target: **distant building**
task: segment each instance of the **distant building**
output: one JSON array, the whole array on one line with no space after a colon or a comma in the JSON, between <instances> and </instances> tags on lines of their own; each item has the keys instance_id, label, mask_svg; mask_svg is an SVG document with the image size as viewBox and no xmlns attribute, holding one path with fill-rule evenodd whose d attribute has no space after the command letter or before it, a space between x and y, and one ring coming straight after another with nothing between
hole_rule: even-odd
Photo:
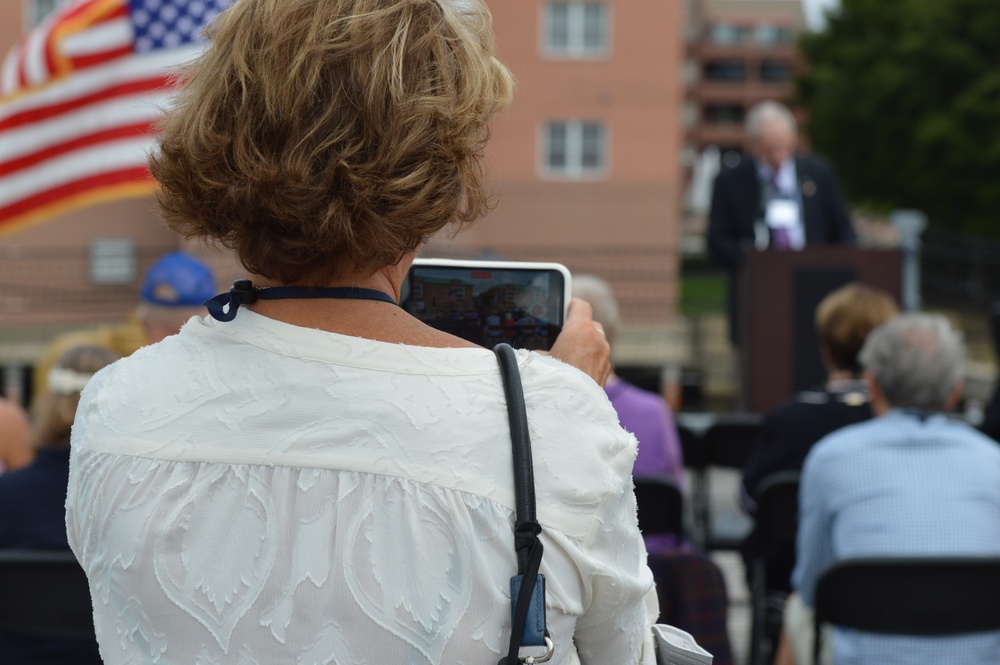
<instances>
[{"instance_id":1,"label":"distant building","mask_svg":"<svg viewBox=\"0 0 1000 665\"><path fill-rule=\"evenodd\" d=\"M602 273L613 281L623 305L625 321L664 321L673 315L676 303L676 255L682 172L680 167L684 6L677 0L605 0L601 2L554 2L546 0L487 0L493 15L500 56L518 80L512 107L495 120L487 153L489 174L499 197L499 207L471 229L452 240L439 237L428 250L443 254L514 259L545 259L565 262L571 269Z\"/></svg>"},{"instance_id":2,"label":"distant building","mask_svg":"<svg viewBox=\"0 0 1000 665\"><path fill-rule=\"evenodd\" d=\"M429 254L563 261L576 271L598 272L610 278L618 290L626 321L661 322L673 317L678 293L676 250L682 179L679 157L682 143L683 3L670 0L618 0L557 2L546 0L486 0L492 11L500 56L518 79L514 105L494 121L486 168L500 205L474 227L454 239L435 237ZM0 254L39 257L32 264L4 260L0 276L21 294L49 292L52 311L79 306L81 319L116 318L130 303L117 304L136 283L124 284L129 275L138 275L161 252L181 242L162 222L152 196L98 204L0 234ZM17 39L63 0L3 0L0 4L0 53L5 54ZM28 295L0 301L0 313L18 312L19 319L31 320L38 299ZM240 271L225 257L213 265L222 284ZM110 266L96 267L106 283L94 282L95 261L111 260ZM95 303L115 303L99 313ZM66 316L53 318L53 324L64 325Z\"/></svg>"},{"instance_id":3,"label":"distant building","mask_svg":"<svg viewBox=\"0 0 1000 665\"><path fill-rule=\"evenodd\" d=\"M793 78L804 65L796 43L807 26L801 0L687 0L685 78L686 96L683 113L684 135L683 159L687 186L682 206L686 216L684 225L690 240L699 240L708 206L712 179L720 166L737 164L745 149L747 141L743 125L747 110L757 102L768 99L788 102L793 91ZM700 241L692 248L697 252Z\"/></svg>"},{"instance_id":4,"label":"distant building","mask_svg":"<svg viewBox=\"0 0 1000 665\"><path fill-rule=\"evenodd\" d=\"M687 96L684 113L686 155L698 155L710 144L719 148L724 162L733 160L745 149L746 140L743 124L747 108L764 99L787 101L791 97L793 76L801 69L803 61L797 47L798 36L805 28L805 18L801 0L689 0L687 59L685 65Z\"/></svg>"},{"instance_id":5,"label":"distant building","mask_svg":"<svg viewBox=\"0 0 1000 665\"><path fill-rule=\"evenodd\" d=\"M443 313L460 312L474 307L473 296L473 285L457 279L449 279L425 277L421 276L414 279L411 285L411 298L419 304L419 309L432 318Z\"/></svg>"}]
</instances>

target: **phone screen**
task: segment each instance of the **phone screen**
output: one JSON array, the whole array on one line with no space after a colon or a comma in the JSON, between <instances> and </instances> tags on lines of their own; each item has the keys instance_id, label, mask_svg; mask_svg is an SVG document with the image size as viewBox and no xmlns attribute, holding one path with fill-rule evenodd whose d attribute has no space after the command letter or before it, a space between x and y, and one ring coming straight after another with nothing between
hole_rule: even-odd
<instances>
[{"instance_id":1,"label":"phone screen","mask_svg":"<svg viewBox=\"0 0 1000 665\"><path fill-rule=\"evenodd\" d=\"M431 326L487 348L506 342L516 348L548 350L562 328L567 302L569 272L559 264L545 264L506 262L453 262L418 259L411 268L403 292L402 307L412 315Z\"/></svg>"}]
</instances>

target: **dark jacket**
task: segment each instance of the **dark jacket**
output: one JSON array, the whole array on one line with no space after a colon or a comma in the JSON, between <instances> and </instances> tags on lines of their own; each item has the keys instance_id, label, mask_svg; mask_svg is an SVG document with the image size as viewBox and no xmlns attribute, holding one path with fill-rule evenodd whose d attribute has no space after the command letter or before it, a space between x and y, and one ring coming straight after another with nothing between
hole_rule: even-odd
<instances>
[{"instance_id":1,"label":"dark jacket","mask_svg":"<svg viewBox=\"0 0 1000 665\"><path fill-rule=\"evenodd\" d=\"M729 317L733 342L737 341L735 326L737 312L736 295L738 288L736 281L744 251L753 245L754 224L761 214L761 186L755 161L749 157L742 160L737 166L720 171L714 183L707 235L708 250L713 261L729 271ZM818 245L855 244L856 238L834 169L829 163L817 156L797 155L794 160L801 202L806 245Z\"/></svg>"},{"instance_id":2,"label":"dark jacket","mask_svg":"<svg viewBox=\"0 0 1000 665\"><path fill-rule=\"evenodd\" d=\"M64 446L40 450L35 461L29 466L0 476L0 549L68 549L65 520L65 507L69 469L70 449L68 443ZM101 661L96 640L48 640L30 636L12 635L0 632L0 662L4 665L98 665ZM54 597L53 604L58 605L59 599Z\"/></svg>"}]
</instances>

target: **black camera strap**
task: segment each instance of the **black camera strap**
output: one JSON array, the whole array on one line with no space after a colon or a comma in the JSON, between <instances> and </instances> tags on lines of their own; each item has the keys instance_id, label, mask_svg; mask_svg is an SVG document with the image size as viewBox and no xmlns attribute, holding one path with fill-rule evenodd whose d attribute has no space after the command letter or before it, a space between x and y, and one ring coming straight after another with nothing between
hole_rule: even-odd
<instances>
[{"instance_id":1,"label":"black camera strap","mask_svg":"<svg viewBox=\"0 0 1000 665\"><path fill-rule=\"evenodd\" d=\"M494 349L501 371L506 400L512 445L515 492L515 518L514 541L518 562L518 575L511 577L512 626L507 656L499 660L499 665L516 665L521 662L530 664L546 662L552 656L553 644L546 629L544 576L539 573L543 550L539 536L541 528L536 519L532 458L525 403L516 354L510 345L501 342ZM537 655L520 656L521 647L541 647L545 650Z\"/></svg>"}]
</instances>

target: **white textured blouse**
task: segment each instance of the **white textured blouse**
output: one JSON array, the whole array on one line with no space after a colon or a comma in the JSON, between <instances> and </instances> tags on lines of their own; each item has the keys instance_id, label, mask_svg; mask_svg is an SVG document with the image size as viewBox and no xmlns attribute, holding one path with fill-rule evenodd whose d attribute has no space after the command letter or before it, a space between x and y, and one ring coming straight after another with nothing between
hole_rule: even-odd
<instances>
[{"instance_id":1,"label":"white textured blouse","mask_svg":"<svg viewBox=\"0 0 1000 665\"><path fill-rule=\"evenodd\" d=\"M85 389L74 427L66 520L70 544L89 576L97 634L104 663L409 665L425 663L491 665L505 653L510 627L509 577L517 571L512 532L514 503L511 452L504 396L496 359L489 350L427 348L377 342L284 324L243 309L231 323L192 319L181 332L101 371ZM555 646L554 664L653 664L649 625L656 620L656 597L637 523L630 473L637 449L634 438L622 430L604 392L584 374L554 359L519 351L532 445L550 630Z\"/></svg>"}]
</instances>

